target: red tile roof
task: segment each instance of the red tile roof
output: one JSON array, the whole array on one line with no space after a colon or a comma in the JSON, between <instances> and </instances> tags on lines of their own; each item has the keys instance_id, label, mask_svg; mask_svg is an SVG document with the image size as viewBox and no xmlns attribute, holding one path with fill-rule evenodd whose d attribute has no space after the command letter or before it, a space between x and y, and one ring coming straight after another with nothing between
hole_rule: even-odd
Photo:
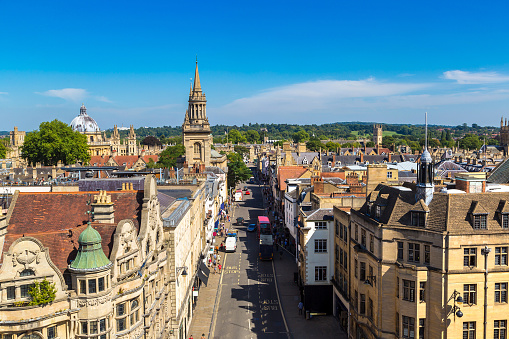
<instances>
[{"instance_id":1,"label":"red tile roof","mask_svg":"<svg viewBox=\"0 0 509 339\"><path fill-rule=\"evenodd\" d=\"M300 178L308 169L302 166L280 166L278 169L278 182L280 187L280 191L285 191L286 189L286 182L284 182L288 179L295 178Z\"/></svg>"},{"instance_id":2,"label":"red tile roof","mask_svg":"<svg viewBox=\"0 0 509 339\"><path fill-rule=\"evenodd\" d=\"M14 207L13 212L8 222L7 232L3 252L6 252L14 241L23 236L29 236L39 239L49 250L51 259L63 273L70 261L74 259L78 245L77 240L81 231L85 229L88 218L86 212L90 209L86 202L92 199L97 192L66 192L64 193L20 193ZM115 224L100 224L93 221L92 225L102 235L102 246L106 256L109 256L113 243L113 235L119 220L132 219L135 225L139 229L143 199L143 191L123 191L121 192L108 192L111 196L115 211Z\"/></svg>"}]
</instances>

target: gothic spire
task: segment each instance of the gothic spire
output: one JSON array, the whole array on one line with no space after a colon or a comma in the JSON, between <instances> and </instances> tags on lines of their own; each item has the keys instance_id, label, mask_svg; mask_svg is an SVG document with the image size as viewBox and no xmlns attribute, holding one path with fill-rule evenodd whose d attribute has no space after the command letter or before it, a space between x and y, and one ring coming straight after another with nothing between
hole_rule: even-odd
<instances>
[{"instance_id":1,"label":"gothic spire","mask_svg":"<svg viewBox=\"0 0 509 339\"><path fill-rule=\"evenodd\" d=\"M198 69L198 63L196 59L196 64L195 73L194 82L193 91L196 92L200 92L202 91L200 81Z\"/></svg>"}]
</instances>

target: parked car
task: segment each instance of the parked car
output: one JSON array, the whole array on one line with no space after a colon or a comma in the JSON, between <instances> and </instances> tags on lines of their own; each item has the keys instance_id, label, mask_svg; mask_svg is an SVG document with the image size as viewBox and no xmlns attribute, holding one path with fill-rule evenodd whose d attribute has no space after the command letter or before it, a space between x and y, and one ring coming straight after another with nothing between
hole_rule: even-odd
<instances>
[{"instance_id":1,"label":"parked car","mask_svg":"<svg viewBox=\"0 0 509 339\"><path fill-rule=\"evenodd\" d=\"M251 194L249 190L246 190L244 194L245 195L250 195Z\"/></svg>"},{"instance_id":2,"label":"parked car","mask_svg":"<svg viewBox=\"0 0 509 339\"><path fill-rule=\"evenodd\" d=\"M247 231L251 232L255 231L257 226L255 225L257 224L249 224L247 228Z\"/></svg>"}]
</instances>

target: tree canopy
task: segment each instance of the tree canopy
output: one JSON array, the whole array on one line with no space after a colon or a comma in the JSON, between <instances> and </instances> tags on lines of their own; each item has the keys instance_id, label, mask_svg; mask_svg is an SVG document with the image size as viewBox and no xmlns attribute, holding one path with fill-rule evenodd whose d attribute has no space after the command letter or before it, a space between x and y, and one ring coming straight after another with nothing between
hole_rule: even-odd
<instances>
[{"instance_id":1,"label":"tree canopy","mask_svg":"<svg viewBox=\"0 0 509 339\"><path fill-rule=\"evenodd\" d=\"M229 188L234 188L239 183L247 180L252 176L252 172L246 165L243 160L243 156L236 152L232 152L227 154L228 164L228 170L227 179Z\"/></svg>"},{"instance_id":2,"label":"tree canopy","mask_svg":"<svg viewBox=\"0 0 509 339\"><path fill-rule=\"evenodd\" d=\"M60 161L66 165L75 163L79 160L86 164L90 159L86 136L76 131L73 131L71 127L65 123L57 120L49 122L42 122L39 126L39 130L28 133L25 138L24 143L21 149L21 155L29 164L34 165L39 162L48 166L56 165Z\"/></svg>"},{"instance_id":3,"label":"tree canopy","mask_svg":"<svg viewBox=\"0 0 509 339\"><path fill-rule=\"evenodd\" d=\"M177 159L181 156L185 154L185 146L182 144L178 144L174 146L169 146L164 150L160 153L159 158L155 166L157 168L167 168L176 167ZM147 164L147 167L154 166L149 160L149 164Z\"/></svg>"}]
</instances>

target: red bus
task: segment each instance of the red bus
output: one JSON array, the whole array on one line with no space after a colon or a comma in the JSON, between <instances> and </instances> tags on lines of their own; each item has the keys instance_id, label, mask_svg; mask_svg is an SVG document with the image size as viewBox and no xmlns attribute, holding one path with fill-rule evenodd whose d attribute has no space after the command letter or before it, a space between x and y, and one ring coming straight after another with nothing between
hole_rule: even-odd
<instances>
[{"instance_id":1,"label":"red bus","mask_svg":"<svg viewBox=\"0 0 509 339\"><path fill-rule=\"evenodd\" d=\"M258 228L257 227L259 241L260 245L259 252L259 256L261 260L273 260L273 241L272 228L268 217L264 216L259 216L257 224Z\"/></svg>"},{"instance_id":2,"label":"red bus","mask_svg":"<svg viewBox=\"0 0 509 339\"><path fill-rule=\"evenodd\" d=\"M257 234L259 239L260 235L261 234L272 234L272 232L270 222L268 217L264 216L258 216L257 225Z\"/></svg>"}]
</instances>

